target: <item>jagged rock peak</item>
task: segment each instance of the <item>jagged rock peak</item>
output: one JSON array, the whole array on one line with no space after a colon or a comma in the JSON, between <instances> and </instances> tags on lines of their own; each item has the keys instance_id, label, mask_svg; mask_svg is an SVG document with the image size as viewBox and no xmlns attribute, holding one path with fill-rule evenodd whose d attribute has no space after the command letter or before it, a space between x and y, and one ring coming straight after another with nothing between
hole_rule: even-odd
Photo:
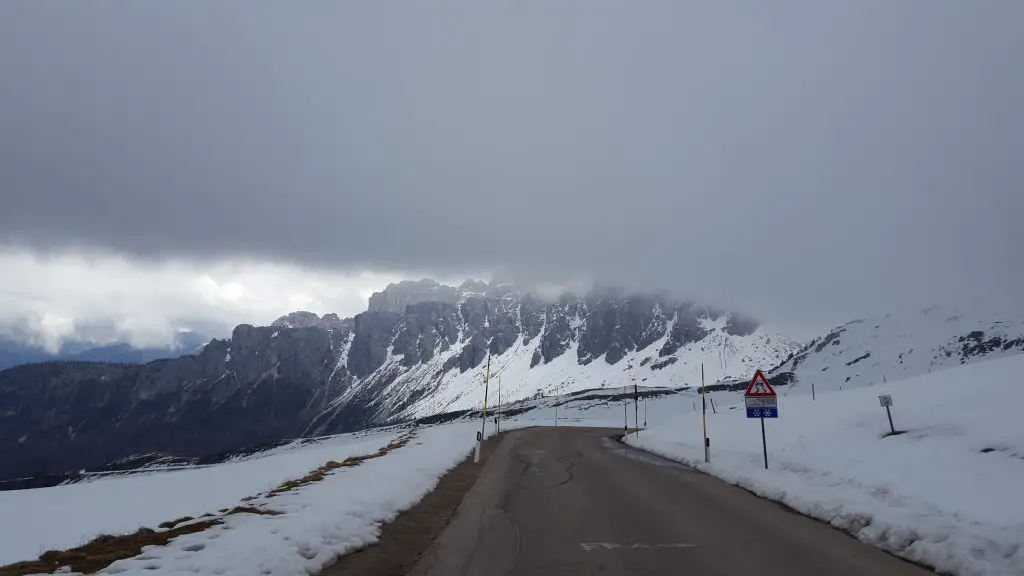
<instances>
[{"instance_id":1,"label":"jagged rock peak","mask_svg":"<svg viewBox=\"0 0 1024 576\"><path fill-rule=\"evenodd\" d=\"M329 313L320 318L316 313L305 311L296 311L281 317L274 321L271 326L279 328L312 328L316 327L325 329L329 331L333 331L344 328L351 328L354 322L352 318L342 319L335 313Z\"/></svg>"},{"instance_id":2,"label":"jagged rock peak","mask_svg":"<svg viewBox=\"0 0 1024 576\"><path fill-rule=\"evenodd\" d=\"M486 283L479 280L468 279L461 284L458 289L459 291L464 293L468 292L473 293L485 294L490 286Z\"/></svg>"},{"instance_id":3,"label":"jagged rock peak","mask_svg":"<svg viewBox=\"0 0 1024 576\"><path fill-rule=\"evenodd\" d=\"M330 331L346 328L352 328L354 325L354 319L350 318L342 319L335 313L327 313L320 320L319 326Z\"/></svg>"},{"instance_id":4,"label":"jagged rock peak","mask_svg":"<svg viewBox=\"0 0 1024 576\"><path fill-rule=\"evenodd\" d=\"M271 326L278 327L292 328L311 327L315 327L320 325L320 318L318 314L307 311L296 311L283 316L273 322Z\"/></svg>"},{"instance_id":5,"label":"jagged rock peak","mask_svg":"<svg viewBox=\"0 0 1024 576\"><path fill-rule=\"evenodd\" d=\"M460 297L459 290L451 286L443 285L436 281L428 278L415 281L406 281L389 284L383 291L373 293L369 299L368 312L404 312L407 306L425 302L457 303Z\"/></svg>"}]
</instances>

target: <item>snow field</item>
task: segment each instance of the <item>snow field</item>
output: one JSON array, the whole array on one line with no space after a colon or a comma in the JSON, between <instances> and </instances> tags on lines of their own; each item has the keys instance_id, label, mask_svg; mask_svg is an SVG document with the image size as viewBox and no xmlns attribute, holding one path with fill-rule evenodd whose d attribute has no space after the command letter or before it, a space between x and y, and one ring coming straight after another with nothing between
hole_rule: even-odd
<instances>
[{"instance_id":1,"label":"snow field","mask_svg":"<svg viewBox=\"0 0 1024 576\"><path fill-rule=\"evenodd\" d=\"M711 439L711 464L704 464L700 412L691 412L626 438L629 444L682 462L840 528L866 542L947 573L968 576L1024 574L1024 424L1018 402L1019 379L1024 372L1024 356L1019 355L940 371L897 382L838 392L819 393L817 401L806 395L780 397L778 420L765 420L769 469L763 467L759 419L746 419L742 406L720 407L719 414L708 414L708 434ZM883 438L890 426L877 395L892 394L894 425L907 433Z\"/></svg>"},{"instance_id":2,"label":"snow field","mask_svg":"<svg viewBox=\"0 0 1024 576\"><path fill-rule=\"evenodd\" d=\"M98 574L142 575L165 574L197 574L303 576L322 570L342 555L378 541L381 525L394 519L401 512L413 506L435 487L440 477L464 459L473 447L479 424L460 423L418 429L415 436L407 445L381 457L365 460L359 466L336 469L320 481L271 498L260 496L246 505L278 511L279 515L238 514L226 516L223 523L205 531L178 537L165 547L151 547L138 556L116 562Z\"/></svg>"},{"instance_id":3,"label":"snow field","mask_svg":"<svg viewBox=\"0 0 1024 576\"><path fill-rule=\"evenodd\" d=\"M810 393L812 382L818 391L847 389L905 379L959 365L962 359L963 349L975 347L977 343L970 335L976 335L980 341L992 341L997 338L1001 345L994 346L983 356L971 356L966 359L971 363L1021 353L1021 346L1012 344L1024 337L1024 315L990 311L976 305L963 307L935 306L923 310L906 311L854 321L835 328L830 334L833 338L821 337L806 356L799 355L781 366L776 372L792 370L795 362L797 376L790 393Z\"/></svg>"},{"instance_id":4,"label":"snow field","mask_svg":"<svg viewBox=\"0 0 1024 576\"><path fill-rule=\"evenodd\" d=\"M63 550L81 545L101 534L131 533L141 527L156 528L158 524L188 515L195 517L238 505L240 499L275 487L285 481L300 477L329 460L372 453L395 438L399 432L335 436L292 450L285 447L275 449L272 456L226 463L207 467L106 478L83 483L32 490L0 491L0 565L37 558L42 552L53 549Z\"/></svg>"}]
</instances>

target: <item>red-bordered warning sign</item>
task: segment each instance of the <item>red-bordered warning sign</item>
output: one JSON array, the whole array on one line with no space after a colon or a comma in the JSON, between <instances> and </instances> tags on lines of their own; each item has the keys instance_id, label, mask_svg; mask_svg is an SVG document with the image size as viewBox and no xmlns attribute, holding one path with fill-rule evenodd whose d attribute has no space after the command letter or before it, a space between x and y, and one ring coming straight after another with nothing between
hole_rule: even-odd
<instances>
[{"instance_id":1,"label":"red-bordered warning sign","mask_svg":"<svg viewBox=\"0 0 1024 576\"><path fill-rule=\"evenodd\" d=\"M747 389L746 388L745 396L750 397L776 397L777 394L759 368Z\"/></svg>"}]
</instances>

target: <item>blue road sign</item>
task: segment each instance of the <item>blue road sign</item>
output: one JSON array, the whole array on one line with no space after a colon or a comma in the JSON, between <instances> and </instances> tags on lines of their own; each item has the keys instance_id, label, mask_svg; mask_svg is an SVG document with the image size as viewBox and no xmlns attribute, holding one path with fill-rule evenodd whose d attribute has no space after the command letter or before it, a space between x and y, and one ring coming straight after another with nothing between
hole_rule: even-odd
<instances>
[{"instance_id":1,"label":"blue road sign","mask_svg":"<svg viewBox=\"0 0 1024 576\"><path fill-rule=\"evenodd\" d=\"M746 414L748 418L778 418L778 408L746 408Z\"/></svg>"}]
</instances>

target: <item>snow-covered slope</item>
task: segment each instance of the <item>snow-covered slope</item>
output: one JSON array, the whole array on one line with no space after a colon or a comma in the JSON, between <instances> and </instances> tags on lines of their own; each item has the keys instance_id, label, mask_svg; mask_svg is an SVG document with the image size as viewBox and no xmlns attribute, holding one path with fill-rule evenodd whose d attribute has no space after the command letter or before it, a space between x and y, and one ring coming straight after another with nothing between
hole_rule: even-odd
<instances>
[{"instance_id":1,"label":"snow-covered slope","mask_svg":"<svg viewBox=\"0 0 1024 576\"><path fill-rule=\"evenodd\" d=\"M765 420L769 469L764 470L759 420L746 418L740 406L708 414L708 434L712 441L711 465L704 464L701 415L682 407L674 419L627 438L627 442L693 466L827 522L863 540L902 556L960 576L992 576L1024 573L1024 499L1019 495L1024 474L1024 422L1015 403L1006 401L1017 396L1019 375L1024 372L1024 356L1019 355L936 371L898 382L892 380L867 388L819 393L815 401L810 395L780 397L778 420ZM890 437L887 417L876 396L891 394L894 425L906 433ZM665 401L678 403L683 398L671 397Z\"/></svg>"},{"instance_id":2,"label":"snow-covered slope","mask_svg":"<svg viewBox=\"0 0 1024 576\"><path fill-rule=\"evenodd\" d=\"M288 480L299 477L330 460L342 461L347 457L373 453L396 438L401 431L391 430L323 438L296 448L286 446L236 462L171 470L152 469L147 472L120 477L110 477L69 485L27 490L0 491L0 561L1 565L35 558L47 550L61 550L78 546L99 535L129 533L143 526L154 528L160 523L185 516L197 517L239 505L242 499L272 488Z\"/></svg>"},{"instance_id":3,"label":"snow-covered slope","mask_svg":"<svg viewBox=\"0 0 1024 576\"><path fill-rule=\"evenodd\" d=\"M722 379L746 376L758 368L771 365L794 348L789 341L762 328L753 334L742 336L729 336L716 327L702 340L688 344L670 355L659 357L658 352L664 339L647 349L630 352L615 365L602 361L579 364L576 345L550 363L531 366L531 359L538 345L523 345L492 359L490 387L501 388L502 400L514 400L538 395L566 394L591 388L615 388L633 384L664 387L699 386L703 362L706 382L711 383ZM412 406L404 415L416 417L444 411L477 408L483 403L486 363L462 373L452 372L440 378L430 396ZM399 377L395 382L396 391L405 383L437 370L444 362L444 357ZM488 397L491 402L498 400L495 389Z\"/></svg>"},{"instance_id":4,"label":"snow-covered slope","mask_svg":"<svg viewBox=\"0 0 1024 576\"><path fill-rule=\"evenodd\" d=\"M460 286L458 302L414 302L389 324L384 321L399 313L381 309L356 318L354 331L346 336L344 363L338 370L351 378L344 391L312 424L305 434L330 433L354 406L368 406L377 419L413 418L441 412L474 408L482 405L484 380L489 361L492 387L501 385L504 401L591 388L621 386L634 383L650 386L699 385L702 363L706 382L745 377L756 369L773 367L798 349L800 344L745 316L657 295L625 295L596 292L583 297L565 296L554 302L540 301L508 284L476 284ZM361 371L362 364L353 365L354 351L362 355L374 347L379 363ZM360 327L376 320L383 324L377 334L360 342ZM396 308L402 305L400 297L387 300Z\"/></svg>"},{"instance_id":5,"label":"snow-covered slope","mask_svg":"<svg viewBox=\"0 0 1024 576\"><path fill-rule=\"evenodd\" d=\"M802 350L770 373L769 378L792 382L788 393L795 391L809 393L812 382L818 391L871 385L905 378L971 362L1024 352L1024 316L992 313L970 308L955 309L936 306L924 310L891 314L853 321L837 327L823 337L814 339Z\"/></svg>"}]
</instances>

